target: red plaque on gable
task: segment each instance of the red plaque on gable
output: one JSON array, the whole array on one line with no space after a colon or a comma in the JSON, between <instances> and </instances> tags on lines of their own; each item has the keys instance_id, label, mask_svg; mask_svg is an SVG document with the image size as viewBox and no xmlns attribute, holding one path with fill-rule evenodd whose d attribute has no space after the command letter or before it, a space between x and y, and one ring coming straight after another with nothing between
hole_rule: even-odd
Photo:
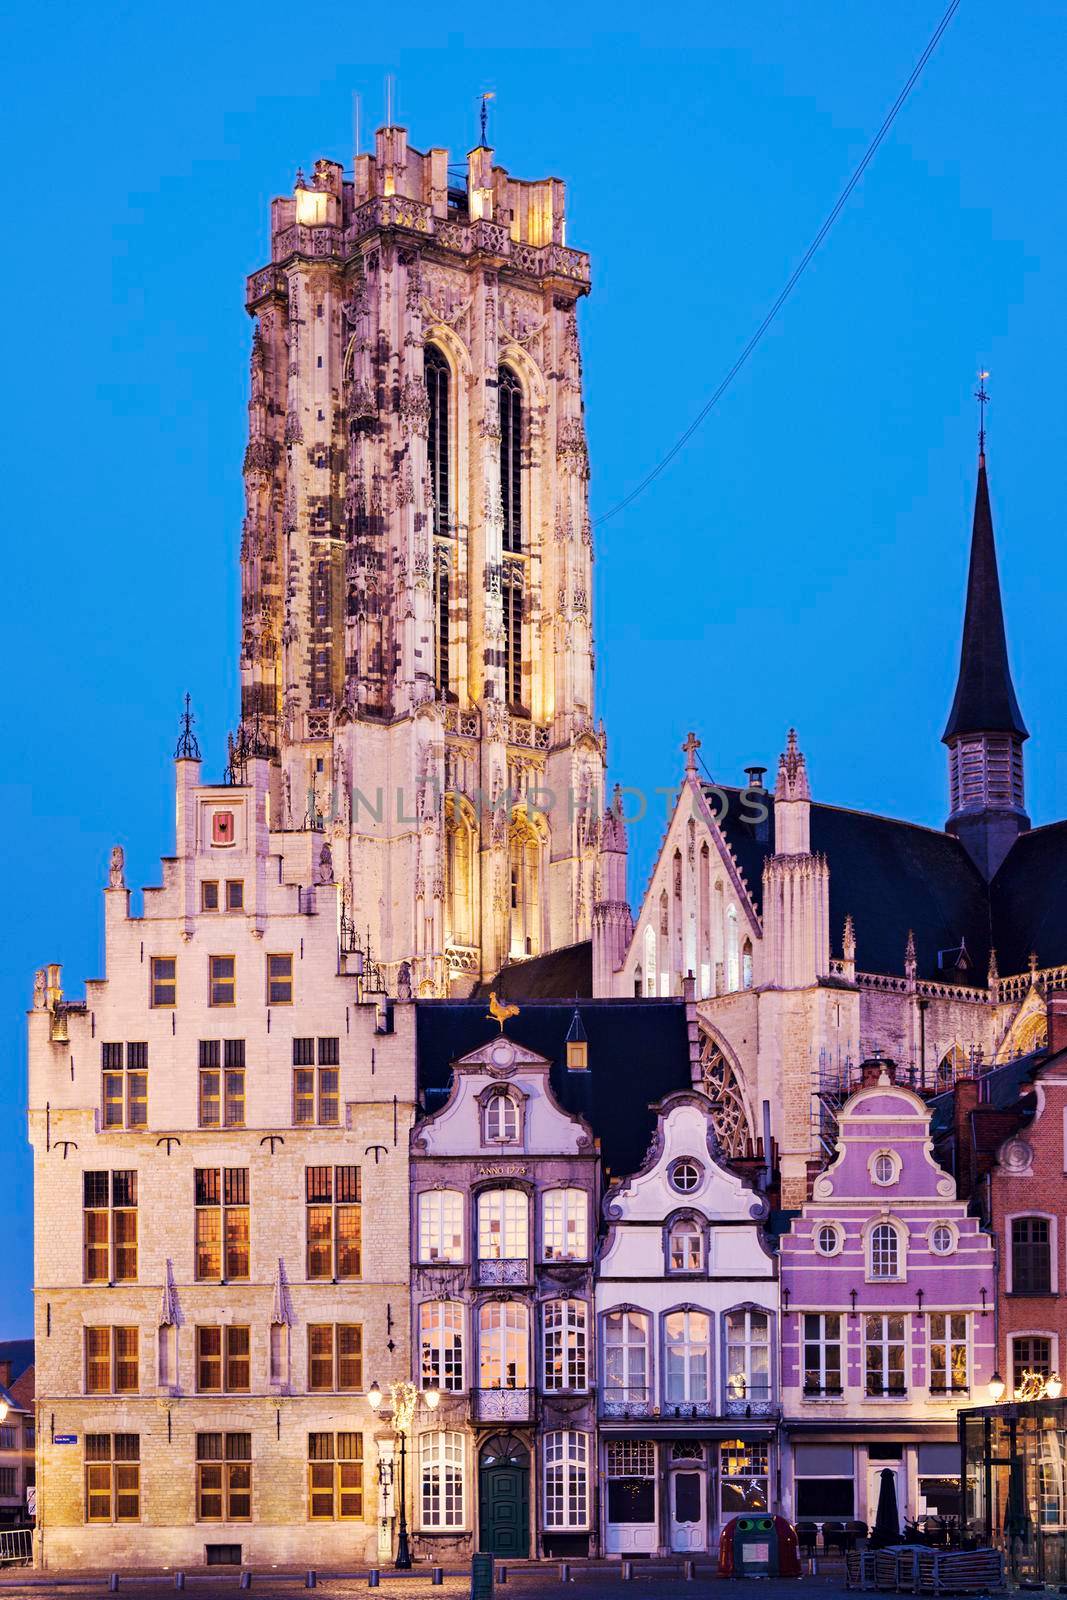
<instances>
[{"instance_id":1,"label":"red plaque on gable","mask_svg":"<svg viewBox=\"0 0 1067 1600\"><path fill-rule=\"evenodd\" d=\"M217 845L232 845L235 839L234 824L234 815L232 811L215 811L212 816L212 844Z\"/></svg>"}]
</instances>

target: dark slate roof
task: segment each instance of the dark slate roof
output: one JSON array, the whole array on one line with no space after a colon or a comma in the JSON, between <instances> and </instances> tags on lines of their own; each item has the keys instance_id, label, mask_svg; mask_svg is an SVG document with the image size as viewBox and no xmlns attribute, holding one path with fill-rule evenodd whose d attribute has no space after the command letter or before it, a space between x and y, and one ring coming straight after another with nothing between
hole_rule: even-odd
<instances>
[{"instance_id":1,"label":"dark slate roof","mask_svg":"<svg viewBox=\"0 0 1067 1600\"><path fill-rule=\"evenodd\" d=\"M14 1383L25 1370L34 1364L35 1341L31 1338L4 1341L0 1341L0 1362L11 1361L11 1379Z\"/></svg>"},{"instance_id":2,"label":"dark slate roof","mask_svg":"<svg viewBox=\"0 0 1067 1600\"><path fill-rule=\"evenodd\" d=\"M500 970L494 979L482 982L474 992L475 998L487 999L492 989L501 1000L546 999L563 999L590 995L592 990L592 941L583 941L542 955L508 964Z\"/></svg>"},{"instance_id":3,"label":"dark slate roof","mask_svg":"<svg viewBox=\"0 0 1067 1600\"><path fill-rule=\"evenodd\" d=\"M1000 1114L1007 1112L1030 1112L1034 1073L1050 1059L1047 1050L1043 1048L1009 1061L982 1074L979 1080L981 1096L977 1110ZM954 1090L948 1090L930 1099L931 1127L935 1137L950 1130L953 1124Z\"/></svg>"},{"instance_id":4,"label":"dark slate roof","mask_svg":"<svg viewBox=\"0 0 1067 1600\"><path fill-rule=\"evenodd\" d=\"M1020 833L989 886L993 929L999 969L1002 973L1025 972L1031 950L1036 953L1041 968L1067 962L1067 822L1062 821Z\"/></svg>"},{"instance_id":5,"label":"dark slate roof","mask_svg":"<svg viewBox=\"0 0 1067 1600\"><path fill-rule=\"evenodd\" d=\"M959 676L955 696L943 737L945 742L964 734L984 732L1007 732L1025 740L1028 736L1016 697L1009 666L984 453L979 460Z\"/></svg>"},{"instance_id":6,"label":"dark slate roof","mask_svg":"<svg viewBox=\"0 0 1067 1600\"><path fill-rule=\"evenodd\" d=\"M827 856L830 872L830 932L833 951L839 953L845 916L851 914L855 925L857 969L870 972L902 975L908 931L914 931L918 972L921 977L985 986L990 944L987 887L970 857L955 836L912 823L813 802L811 808L811 849ZM737 789L721 787L727 805L718 821L759 910L764 859L773 853L773 815L768 825L749 820L753 798ZM939 952L956 950L964 943L972 965L963 973L939 965Z\"/></svg>"},{"instance_id":7,"label":"dark slate roof","mask_svg":"<svg viewBox=\"0 0 1067 1600\"><path fill-rule=\"evenodd\" d=\"M692 1087L685 1003L679 999L613 999L558 1002L536 1000L522 1005L519 1015L506 1021L507 1037L550 1060L552 1089L565 1109L585 1117L599 1141L606 1173L613 1178L635 1171L642 1162L656 1125L652 1107L672 1092ZM438 1110L450 1085L452 1063L482 1046L496 1031L496 1023L487 1016L484 1000L452 1001L418 1001L416 1023L419 1092L426 1110ZM565 1040L577 1009L588 1040L588 1071L567 1070Z\"/></svg>"}]
</instances>

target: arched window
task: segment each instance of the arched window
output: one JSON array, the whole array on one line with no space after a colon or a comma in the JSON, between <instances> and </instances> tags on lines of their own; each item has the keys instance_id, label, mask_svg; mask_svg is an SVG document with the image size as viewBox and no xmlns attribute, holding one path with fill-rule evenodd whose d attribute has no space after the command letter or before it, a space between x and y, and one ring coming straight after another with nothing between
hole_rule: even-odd
<instances>
[{"instance_id":1,"label":"arched window","mask_svg":"<svg viewBox=\"0 0 1067 1600\"><path fill-rule=\"evenodd\" d=\"M457 1301L427 1301L418 1306L421 1386L425 1388L433 1385L445 1391L456 1392L463 1390L463 1305Z\"/></svg>"},{"instance_id":2,"label":"arched window","mask_svg":"<svg viewBox=\"0 0 1067 1600\"><path fill-rule=\"evenodd\" d=\"M901 1242L899 1232L894 1224L886 1222L877 1224L871 1231L869 1238L868 1256L869 1260L869 1278L874 1279L896 1279L900 1277Z\"/></svg>"},{"instance_id":3,"label":"arched window","mask_svg":"<svg viewBox=\"0 0 1067 1600\"><path fill-rule=\"evenodd\" d=\"M473 825L460 806L450 798L446 800L445 843L445 872L446 936L456 945L469 946L474 943L474 865L476 857Z\"/></svg>"},{"instance_id":4,"label":"arched window","mask_svg":"<svg viewBox=\"0 0 1067 1600\"><path fill-rule=\"evenodd\" d=\"M424 357L425 377L429 406L428 445L428 466L432 503L433 531L435 535L449 535L451 531L450 480L450 370L445 356L436 345L427 344Z\"/></svg>"},{"instance_id":5,"label":"arched window","mask_svg":"<svg viewBox=\"0 0 1067 1600\"><path fill-rule=\"evenodd\" d=\"M741 987L746 990L751 989L753 982L753 954L751 941L746 939L742 945L741 956Z\"/></svg>"},{"instance_id":6,"label":"arched window","mask_svg":"<svg viewBox=\"0 0 1067 1600\"><path fill-rule=\"evenodd\" d=\"M665 1357L664 1393L667 1405L704 1402L709 1399L710 1363L710 1319L705 1313L692 1310L669 1312L664 1320L664 1345Z\"/></svg>"},{"instance_id":7,"label":"arched window","mask_svg":"<svg viewBox=\"0 0 1067 1600\"><path fill-rule=\"evenodd\" d=\"M528 1255L529 1231L527 1195L521 1190L515 1189L484 1190L479 1196L477 1208L478 1228L478 1258L480 1262L519 1262L525 1268ZM481 1281L487 1281L485 1274L480 1272Z\"/></svg>"},{"instance_id":8,"label":"arched window","mask_svg":"<svg viewBox=\"0 0 1067 1600\"><path fill-rule=\"evenodd\" d=\"M732 1065L713 1036L700 1030L700 1047L701 1087L712 1103L712 1124L719 1150L726 1156L743 1156L750 1141L750 1127L742 1085Z\"/></svg>"},{"instance_id":9,"label":"arched window","mask_svg":"<svg viewBox=\"0 0 1067 1600\"><path fill-rule=\"evenodd\" d=\"M583 1300L560 1300L545 1301L542 1309L543 1355L543 1386L545 1390L560 1390L581 1391L587 1388L587 1306Z\"/></svg>"},{"instance_id":10,"label":"arched window","mask_svg":"<svg viewBox=\"0 0 1067 1600\"><path fill-rule=\"evenodd\" d=\"M670 1227L667 1243L667 1268L670 1275L681 1275L702 1272L704 1267L704 1230L696 1217L683 1217L675 1220Z\"/></svg>"},{"instance_id":11,"label":"arched window","mask_svg":"<svg viewBox=\"0 0 1067 1600\"><path fill-rule=\"evenodd\" d=\"M521 1109L514 1096L506 1090L497 1090L490 1095L484 1106L485 1143L515 1143L520 1139Z\"/></svg>"},{"instance_id":12,"label":"arched window","mask_svg":"<svg viewBox=\"0 0 1067 1600\"><path fill-rule=\"evenodd\" d=\"M728 992L735 992L740 986L739 943L739 933L736 907L729 905L726 915L726 986Z\"/></svg>"},{"instance_id":13,"label":"arched window","mask_svg":"<svg viewBox=\"0 0 1067 1600\"><path fill-rule=\"evenodd\" d=\"M576 1188L546 1190L543 1197L543 1227L542 1248L544 1260L584 1261L588 1259L588 1204L585 1191Z\"/></svg>"},{"instance_id":14,"label":"arched window","mask_svg":"<svg viewBox=\"0 0 1067 1600\"><path fill-rule=\"evenodd\" d=\"M503 550L518 553L522 548L522 488L521 467L522 445L522 390L518 376L507 366L501 365L498 370L498 384L500 435L500 478L503 519Z\"/></svg>"},{"instance_id":15,"label":"arched window","mask_svg":"<svg viewBox=\"0 0 1067 1600\"><path fill-rule=\"evenodd\" d=\"M529 1387L529 1313L527 1305L520 1301L490 1301L482 1305L479 1312L479 1387L483 1389L525 1389Z\"/></svg>"},{"instance_id":16,"label":"arched window","mask_svg":"<svg viewBox=\"0 0 1067 1600\"><path fill-rule=\"evenodd\" d=\"M607 1312L603 1320L604 1366L604 1398L608 1406L623 1407L646 1404L651 1400L651 1379L649 1319L645 1312L620 1309Z\"/></svg>"},{"instance_id":17,"label":"arched window","mask_svg":"<svg viewBox=\"0 0 1067 1600\"><path fill-rule=\"evenodd\" d=\"M422 1434L419 1441L421 1526L427 1529L463 1528L465 1519L464 1496L464 1434L452 1431L436 1431Z\"/></svg>"},{"instance_id":18,"label":"arched window","mask_svg":"<svg viewBox=\"0 0 1067 1600\"><path fill-rule=\"evenodd\" d=\"M419 1246L419 1260L425 1263L463 1260L463 1194L459 1190L424 1190L418 1197Z\"/></svg>"},{"instance_id":19,"label":"arched window","mask_svg":"<svg viewBox=\"0 0 1067 1600\"><path fill-rule=\"evenodd\" d=\"M436 634L435 665L436 684L441 694L448 695L450 688L450 638L449 615L451 588L451 547L443 543L436 547L434 566L434 609Z\"/></svg>"},{"instance_id":20,"label":"arched window","mask_svg":"<svg viewBox=\"0 0 1067 1600\"><path fill-rule=\"evenodd\" d=\"M656 996L656 974L657 966L656 933L651 921L646 924L644 936L644 962L647 975L646 982L646 991L649 996Z\"/></svg>"},{"instance_id":21,"label":"arched window","mask_svg":"<svg viewBox=\"0 0 1067 1600\"><path fill-rule=\"evenodd\" d=\"M512 958L538 954L540 942L540 899L539 884L540 862L540 842L536 829L528 820L520 816L512 824L509 841L510 911L510 929L509 948Z\"/></svg>"},{"instance_id":22,"label":"arched window","mask_svg":"<svg viewBox=\"0 0 1067 1600\"><path fill-rule=\"evenodd\" d=\"M771 1395L770 1365L770 1319L766 1312L745 1309L731 1312L726 1315L726 1401L767 1401Z\"/></svg>"},{"instance_id":23,"label":"arched window","mask_svg":"<svg viewBox=\"0 0 1067 1600\"><path fill-rule=\"evenodd\" d=\"M502 604L504 637L503 688L505 703L517 710L522 710L523 612L523 573L519 562L510 561L505 563L502 587Z\"/></svg>"}]
</instances>

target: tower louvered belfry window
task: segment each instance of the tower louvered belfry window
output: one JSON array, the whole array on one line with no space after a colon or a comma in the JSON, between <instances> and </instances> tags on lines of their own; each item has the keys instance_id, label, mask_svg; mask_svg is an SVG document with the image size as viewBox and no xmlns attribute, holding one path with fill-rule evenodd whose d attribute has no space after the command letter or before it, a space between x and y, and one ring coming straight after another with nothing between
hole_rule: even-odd
<instances>
[{"instance_id":1,"label":"tower louvered belfry window","mask_svg":"<svg viewBox=\"0 0 1067 1600\"><path fill-rule=\"evenodd\" d=\"M427 454L433 510L433 530L435 535L451 533L450 502L450 372L446 358L437 346L430 344L425 347L425 375L429 407Z\"/></svg>"}]
</instances>

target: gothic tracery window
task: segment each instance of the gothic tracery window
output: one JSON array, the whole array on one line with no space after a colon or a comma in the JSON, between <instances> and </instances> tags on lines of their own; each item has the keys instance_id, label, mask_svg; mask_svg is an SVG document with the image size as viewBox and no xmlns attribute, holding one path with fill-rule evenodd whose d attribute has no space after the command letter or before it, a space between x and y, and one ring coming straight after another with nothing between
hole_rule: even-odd
<instances>
[{"instance_id":1,"label":"gothic tracery window","mask_svg":"<svg viewBox=\"0 0 1067 1600\"><path fill-rule=\"evenodd\" d=\"M700 1062L703 1091L712 1102L712 1124L719 1148L725 1156L742 1155L750 1141L750 1128L743 1087L733 1067L713 1037L702 1031L700 1041Z\"/></svg>"},{"instance_id":2,"label":"gothic tracery window","mask_svg":"<svg viewBox=\"0 0 1067 1600\"><path fill-rule=\"evenodd\" d=\"M513 822L509 838L510 952L512 958L539 954L540 938L539 920L541 903L539 888L540 866L540 841L534 825L522 816Z\"/></svg>"},{"instance_id":3,"label":"gothic tracery window","mask_svg":"<svg viewBox=\"0 0 1067 1600\"><path fill-rule=\"evenodd\" d=\"M449 798L446 802L445 843L445 898L448 936L454 944L469 946L474 943L474 866L476 855L473 824L462 807Z\"/></svg>"},{"instance_id":4,"label":"gothic tracery window","mask_svg":"<svg viewBox=\"0 0 1067 1600\"><path fill-rule=\"evenodd\" d=\"M429 408L428 447L428 467L432 500L433 530L435 535L448 535L451 531L450 504L450 370L445 356L437 346L428 343L425 348L424 365Z\"/></svg>"},{"instance_id":5,"label":"gothic tracery window","mask_svg":"<svg viewBox=\"0 0 1067 1600\"><path fill-rule=\"evenodd\" d=\"M498 385L500 436L500 479L503 520L503 547L504 551L519 552L522 548L522 493L521 470L522 435L522 390L518 376L507 366L501 365L498 370Z\"/></svg>"}]
</instances>

